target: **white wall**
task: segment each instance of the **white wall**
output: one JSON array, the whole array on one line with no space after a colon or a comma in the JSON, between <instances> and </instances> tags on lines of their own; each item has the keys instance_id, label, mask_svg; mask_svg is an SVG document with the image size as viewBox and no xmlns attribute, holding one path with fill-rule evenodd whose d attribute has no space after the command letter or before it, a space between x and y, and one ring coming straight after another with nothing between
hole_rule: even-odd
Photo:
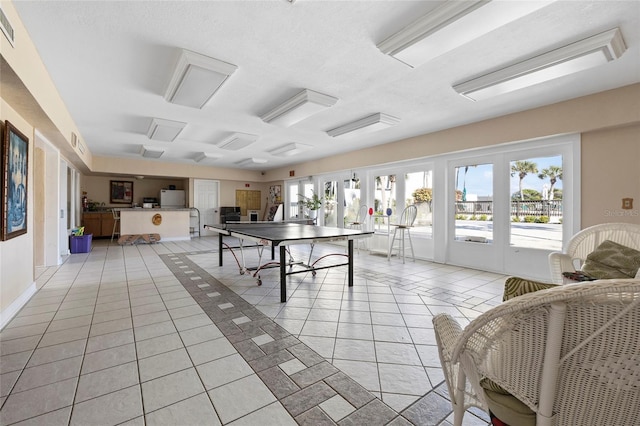
<instances>
[{"instance_id":1,"label":"white wall","mask_svg":"<svg viewBox=\"0 0 640 426\"><path fill-rule=\"evenodd\" d=\"M12 108L0 98L0 121L8 120L22 132L29 139L28 154L27 233L0 243L0 329L6 324L35 291L33 250L34 230L33 210L34 202L33 178L34 138L34 129Z\"/></svg>"}]
</instances>

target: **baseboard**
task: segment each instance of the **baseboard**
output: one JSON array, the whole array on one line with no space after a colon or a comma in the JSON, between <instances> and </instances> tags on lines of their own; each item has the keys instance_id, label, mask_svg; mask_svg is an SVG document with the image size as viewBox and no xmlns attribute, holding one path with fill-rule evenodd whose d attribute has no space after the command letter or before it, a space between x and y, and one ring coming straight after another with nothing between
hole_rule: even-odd
<instances>
[{"instance_id":1,"label":"baseboard","mask_svg":"<svg viewBox=\"0 0 640 426\"><path fill-rule=\"evenodd\" d=\"M34 281L21 295L5 309L0 313L0 330L2 330L13 318L31 298L35 294L37 290L35 281Z\"/></svg>"}]
</instances>

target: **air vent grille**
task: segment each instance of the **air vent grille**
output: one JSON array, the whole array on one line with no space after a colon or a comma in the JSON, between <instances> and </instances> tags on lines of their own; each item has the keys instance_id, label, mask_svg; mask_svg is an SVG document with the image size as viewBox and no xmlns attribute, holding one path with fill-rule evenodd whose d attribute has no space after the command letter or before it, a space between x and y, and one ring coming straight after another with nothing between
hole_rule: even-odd
<instances>
[{"instance_id":1,"label":"air vent grille","mask_svg":"<svg viewBox=\"0 0 640 426\"><path fill-rule=\"evenodd\" d=\"M12 46L14 46L14 30L3 10L0 7L0 27L2 31Z\"/></svg>"}]
</instances>

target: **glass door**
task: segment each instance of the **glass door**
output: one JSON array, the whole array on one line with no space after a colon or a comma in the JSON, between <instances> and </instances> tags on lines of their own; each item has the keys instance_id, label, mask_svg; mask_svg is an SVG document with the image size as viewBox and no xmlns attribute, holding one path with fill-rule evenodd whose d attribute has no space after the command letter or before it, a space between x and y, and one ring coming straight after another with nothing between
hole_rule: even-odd
<instances>
[{"instance_id":1,"label":"glass door","mask_svg":"<svg viewBox=\"0 0 640 426\"><path fill-rule=\"evenodd\" d=\"M355 221L361 202L363 202L363 195L361 191L361 179L354 174L351 177L343 180L344 212L343 210L342 220L339 226L343 227L347 224Z\"/></svg>"},{"instance_id":2,"label":"glass door","mask_svg":"<svg viewBox=\"0 0 640 426\"><path fill-rule=\"evenodd\" d=\"M501 167L495 156L479 156L450 162L448 172L449 180L448 191L447 216L449 223L448 236L448 259L451 263L474 268L499 271L502 267L502 246L498 240L500 234L493 225L500 220L500 215L495 212L501 201L494 189L497 185L495 177L500 171Z\"/></svg>"},{"instance_id":3,"label":"glass door","mask_svg":"<svg viewBox=\"0 0 640 426\"><path fill-rule=\"evenodd\" d=\"M447 207L445 215L447 221L446 254L446 263L538 279L545 281L549 280L548 256L550 252L561 250L564 240L575 232L579 221L580 208L575 176L579 175L576 165L579 154L579 135L564 135L507 149L485 150L486 154L450 160L447 166Z\"/></svg>"},{"instance_id":4,"label":"glass door","mask_svg":"<svg viewBox=\"0 0 640 426\"><path fill-rule=\"evenodd\" d=\"M306 206L304 201L313 197L316 192L314 182L309 179L300 179L302 180L288 181L285 183L286 187L285 208L285 219L312 219L317 220L317 215L319 211L312 211ZM321 193L317 193L319 197L323 195ZM321 206L321 212L323 206Z\"/></svg>"},{"instance_id":5,"label":"glass door","mask_svg":"<svg viewBox=\"0 0 640 426\"><path fill-rule=\"evenodd\" d=\"M324 213L322 219L323 226L338 227L338 215L342 210L339 206L338 197L339 193L338 188L338 180L327 180L323 182L323 195L324 199L323 202Z\"/></svg>"}]
</instances>

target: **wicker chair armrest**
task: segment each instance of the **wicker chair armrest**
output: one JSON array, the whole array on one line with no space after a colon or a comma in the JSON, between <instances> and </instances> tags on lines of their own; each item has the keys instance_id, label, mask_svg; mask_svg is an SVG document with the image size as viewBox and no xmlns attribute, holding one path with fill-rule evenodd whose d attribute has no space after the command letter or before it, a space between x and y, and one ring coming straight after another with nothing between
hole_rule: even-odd
<instances>
[{"instance_id":1,"label":"wicker chair armrest","mask_svg":"<svg viewBox=\"0 0 640 426\"><path fill-rule=\"evenodd\" d=\"M459 338L462 334L462 328L458 322L454 318L447 314L438 314L433 319L434 329L438 345L439 351L443 360L451 363L451 356L455 347L459 342Z\"/></svg>"},{"instance_id":2,"label":"wicker chair armrest","mask_svg":"<svg viewBox=\"0 0 640 426\"><path fill-rule=\"evenodd\" d=\"M558 252L551 252L548 257L549 265L551 273L551 279L554 284L564 284L562 272L571 272L575 271L575 268L572 257L567 254Z\"/></svg>"}]
</instances>

